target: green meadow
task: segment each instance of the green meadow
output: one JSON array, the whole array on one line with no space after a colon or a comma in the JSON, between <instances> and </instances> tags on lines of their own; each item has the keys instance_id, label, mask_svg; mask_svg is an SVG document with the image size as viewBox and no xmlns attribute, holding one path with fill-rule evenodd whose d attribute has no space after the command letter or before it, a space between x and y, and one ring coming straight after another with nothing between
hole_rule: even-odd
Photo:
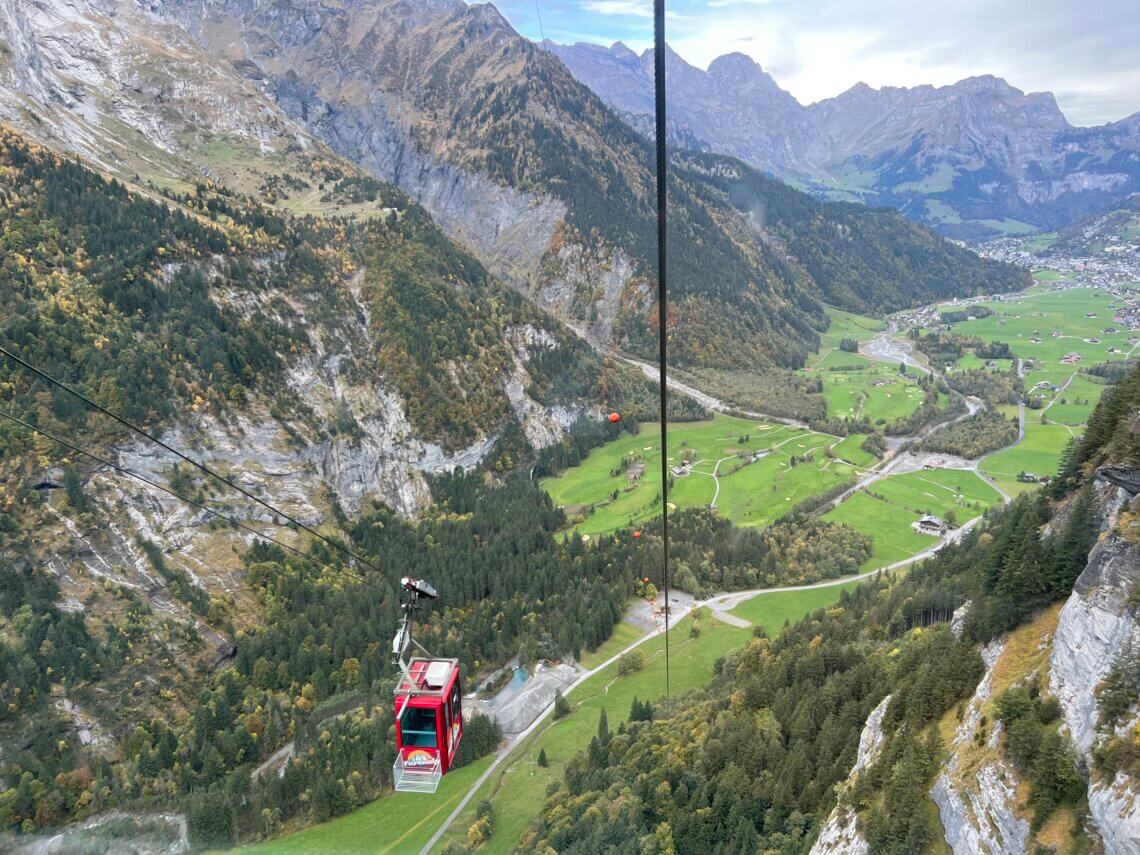
<instances>
[{"instance_id":1,"label":"green meadow","mask_svg":"<svg viewBox=\"0 0 1140 855\"><path fill-rule=\"evenodd\" d=\"M910 558L937 544L936 537L915 532L911 525L926 513L945 518L952 510L958 525L962 525L1001 501L1000 493L971 470L935 469L889 476L878 480L848 497L836 508L824 515L824 519L849 525L871 536L873 553L861 569L867 570L882 567Z\"/></svg>"},{"instance_id":2,"label":"green meadow","mask_svg":"<svg viewBox=\"0 0 1140 855\"><path fill-rule=\"evenodd\" d=\"M716 495L716 509L739 525L766 525L800 501L856 477L858 466L867 466L869 455L848 442L844 445L839 438L781 424L717 415L709 421L670 424L669 466L683 466L685 459L692 463L688 475L674 476L669 501L675 508L710 507ZM581 464L542 483L557 505L565 508L575 530L586 536L607 533L660 515L660 442L657 424L641 424L636 435L627 434L590 452ZM828 447L843 445L851 461L826 455ZM721 484L718 495L714 471Z\"/></svg>"},{"instance_id":3,"label":"green meadow","mask_svg":"<svg viewBox=\"0 0 1140 855\"><path fill-rule=\"evenodd\" d=\"M1020 482L1016 479L1019 473L1025 472L1037 475L1055 475L1059 465L1060 455L1071 437L1082 432L1059 424L1041 424L1040 411L1026 410L1025 438L1017 445L999 452L985 459L980 466L981 471L993 479L1011 495L1031 490L1035 485Z\"/></svg>"},{"instance_id":4,"label":"green meadow","mask_svg":"<svg viewBox=\"0 0 1140 855\"><path fill-rule=\"evenodd\" d=\"M997 314L953 325L955 332L1008 343L1016 355L1026 361L1025 384L1028 395L1042 399L1044 409L1026 409L1025 438L1017 445L994 454L983 462L981 470L1007 492L1015 495L1034 486L1016 480L1020 472L1052 476L1057 470L1060 455L1072 436L1079 434L1107 385L1081 372L1091 365L1125 358L1137 350L1130 342L1139 334L1113 322L1113 315L1124 300L1093 286L1054 291L1042 285L1019 297L986 303ZM1071 278L1053 271L1039 271L1034 277L1046 284L1067 281ZM958 369L978 367L985 363L970 354L959 360ZM1075 353L1081 358L1074 364L1062 362L1062 358ZM1008 368L1007 361L998 360L999 368Z\"/></svg>"},{"instance_id":5,"label":"green meadow","mask_svg":"<svg viewBox=\"0 0 1140 855\"><path fill-rule=\"evenodd\" d=\"M845 338L852 338L858 340L872 338L876 333L887 330L887 325L881 320L849 312L832 307L826 307L826 313L831 322L828 330L821 335L820 354L831 348L838 348L841 340Z\"/></svg>"},{"instance_id":6,"label":"green meadow","mask_svg":"<svg viewBox=\"0 0 1140 855\"><path fill-rule=\"evenodd\" d=\"M1034 360L1026 380L1050 379L1063 381L1081 367L1124 357L1132 347L1128 342L1135 334L1114 323L1115 306L1121 302L1103 290L1094 288L1074 288L1057 292L1033 293L1014 299L983 304L994 310L996 314L986 318L970 320L953 326L955 332L1008 343L1015 354L1025 360ZM1076 365L1065 365L1060 359L1070 353L1080 354L1082 360ZM1117 354L1109 353L1110 348L1122 351Z\"/></svg>"},{"instance_id":7,"label":"green meadow","mask_svg":"<svg viewBox=\"0 0 1140 855\"><path fill-rule=\"evenodd\" d=\"M909 415L921 405L924 395L916 382L905 378L894 365L872 361L856 355L834 351L817 372L823 383L823 395L826 401L828 416L832 418L869 418L873 424L884 424ZM836 353L841 354L840 359L827 363Z\"/></svg>"},{"instance_id":8,"label":"green meadow","mask_svg":"<svg viewBox=\"0 0 1140 855\"><path fill-rule=\"evenodd\" d=\"M836 602L843 590L850 590L859 584L856 580L830 586L804 589L796 591L783 591L775 590L752 597L733 609L732 614L764 628L771 635L776 634L785 622L795 622L807 614Z\"/></svg>"},{"instance_id":9,"label":"green meadow","mask_svg":"<svg viewBox=\"0 0 1140 855\"><path fill-rule=\"evenodd\" d=\"M293 834L244 848L239 851L269 855L290 855L294 853L397 853L418 852L461 800L467 791L492 762L492 757L486 757L444 776L435 795L394 793L376 800L344 816Z\"/></svg>"}]
</instances>

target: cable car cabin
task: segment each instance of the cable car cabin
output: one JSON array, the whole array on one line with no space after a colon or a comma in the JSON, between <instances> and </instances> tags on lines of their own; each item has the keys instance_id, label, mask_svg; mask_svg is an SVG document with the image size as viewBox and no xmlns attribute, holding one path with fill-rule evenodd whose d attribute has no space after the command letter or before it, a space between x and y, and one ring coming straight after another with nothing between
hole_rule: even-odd
<instances>
[{"instance_id":1,"label":"cable car cabin","mask_svg":"<svg viewBox=\"0 0 1140 855\"><path fill-rule=\"evenodd\" d=\"M393 770L394 789L398 791L434 793L442 776L453 764L462 738L463 727L458 659L418 659L411 660L407 676L398 686L395 693L397 756Z\"/></svg>"}]
</instances>

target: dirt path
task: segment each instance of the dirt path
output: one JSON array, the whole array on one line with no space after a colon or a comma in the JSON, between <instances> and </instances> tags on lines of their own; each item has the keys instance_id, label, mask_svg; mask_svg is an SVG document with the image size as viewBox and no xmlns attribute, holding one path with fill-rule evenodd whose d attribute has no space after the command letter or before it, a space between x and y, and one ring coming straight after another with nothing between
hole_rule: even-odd
<instances>
[{"instance_id":1,"label":"dirt path","mask_svg":"<svg viewBox=\"0 0 1140 855\"><path fill-rule=\"evenodd\" d=\"M668 388L693 399L707 409L726 414L738 414L747 418L774 422L807 430L811 429L805 421L741 408L730 405L710 394L682 382L672 377L667 377ZM624 361L641 369L647 378L653 381L658 381L658 367L629 357L619 356Z\"/></svg>"},{"instance_id":2,"label":"dirt path","mask_svg":"<svg viewBox=\"0 0 1140 855\"><path fill-rule=\"evenodd\" d=\"M280 749L272 754L269 758L253 770L251 774L251 781L256 781L264 776L269 771L277 772L280 776L282 770L292 757L294 753L295 742L291 741Z\"/></svg>"}]
</instances>

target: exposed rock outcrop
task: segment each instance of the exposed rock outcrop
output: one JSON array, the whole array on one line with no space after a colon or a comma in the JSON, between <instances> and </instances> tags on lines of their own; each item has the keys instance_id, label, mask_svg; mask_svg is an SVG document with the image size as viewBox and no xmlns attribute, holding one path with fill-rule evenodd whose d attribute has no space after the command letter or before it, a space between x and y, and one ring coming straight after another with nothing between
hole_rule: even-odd
<instances>
[{"instance_id":1,"label":"exposed rock outcrop","mask_svg":"<svg viewBox=\"0 0 1140 855\"><path fill-rule=\"evenodd\" d=\"M1108 673L1121 650L1132 640L1140 642L1140 633L1134 607L1129 605L1128 598L1140 578L1140 550L1117 535L1110 534L1092 549L1087 566L1075 583L1073 591L1061 612L1060 621L1054 640L1049 672L1052 690L1061 702L1064 717L1075 746L1087 756L1095 740L1098 713L1095 689Z\"/></svg>"},{"instance_id":2,"label":"exposed rock outcrop","mask_svg":"<svg viewBox=\"0 0 1140 855\"><path fill-rule=\"evenodd\" d=\"M1115 485L1124 489L1133 495L1140 494L1140 469L1131 467L1105 465L1096 469L1096 477L1101 480Z\"/></svg>"},{"instance_id":3,"label":"exposed rock outcrop","mask_svg":"<svg viewBox=\"0 0 1140 855\"><path fill-rule=\"evenodd\" d=\"M1105 852L1123 855L1137 855L1140 851L1140 799L1137 792L1137 782L1122 772L1118 772L1112 782L1095 781L1090 785L1088 793L1089 814L1101 837Z\"/></svg>"},{"instance_id":4,"label":"exposed rock outcrop","mask_svg":"<svg viewBox=\"0 0 1140 855\"><path fill-rule=\"evenodd\" d=\"M303 86L294 75L277 78L272 90L280 107L339 153L367 168L380 178L397 185L431 212L443 229L460 242L471 247L492 272L519 286L532 280L558 223L566 216L566 205L553 198L520 191L427 154L418 147L408 123L399 121L400 107L381 90L372 91L365 101L326 102L314 88Z\"/></svg>"},{"instance_id":5,"label":"exposed rock outcrop","mask_svg":"<svg viewBox=\"0 0 1140 855\"><path fill-rule=\"evenodd\" d=\"M973 739L981 718L983 708L991 696L994 668L1005 647L1005 639L998 639L986 645L982 650L985 672L967 706L952 743L952 754L932 787L931 796L938 806L947 842L956 855L975 855L980 852L995 855L1020 855L1025 852L1029 834L1029 824L1015 813L1016 780L1010 769L1001 761L987 763L971 775L959 773L959 750Z\"/></svg>"},{"instance_id":6,"label":"exposed rock outcrop","mask_svg":"<svg viewBox=\"0 0 1140 855\"><path fill-rule=\"evenodd\" d=\"M870 851L858 828L857 815L847 805L843 804L841 800L832 811L811 850L811 855L861 855ZM882 722L893 696L887 695L870 713L861 734L855 763L842 789L847 790L853 785L860 773L871 765L878 756L885 739Z\"/></svg>"},{"instance_id":7,"label":"exposed rock outcrop","mask_svg":"<svg viewBox=\"0 0 1140 855\"><path fill-rule=\"evenodd\" d=\"M1110 781L1104 780L1092 762L1092 748L1107 735L1098 732L1099 711L1096 692L1123 650L1140 643L1140 625L1135 604L1129 601L1140 585L1140 548L1112 531L1091 551L1087 566L1075 583L1073 591L1062 610L1051 657L1049 672L1052 690L1061 702L1065 725L1091 773L1088 794L1090 817L1109 852L1140 853L1140 783L1121 772Z\"/></svg>"}]
</instances>

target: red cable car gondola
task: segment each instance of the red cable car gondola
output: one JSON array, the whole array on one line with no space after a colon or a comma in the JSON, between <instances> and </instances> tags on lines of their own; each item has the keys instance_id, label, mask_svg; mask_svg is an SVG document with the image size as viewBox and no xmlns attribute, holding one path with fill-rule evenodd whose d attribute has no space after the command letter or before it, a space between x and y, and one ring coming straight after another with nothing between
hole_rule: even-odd
<instances>
[{"instance_id":1,"label":"red cable car gondola","mask_svg":"<svg viewBox=\"0 0 1140 855\"><path fill-rule=\"evenodd\" d=\"M393 659L404 674L395 691L395 717L397 754L393 769L394 790L405 792L435 793L441 778L454 764L463 733L459 660L435 658L411 637L411 615L421 598L434 599L439 595L425 581L403 578L402 585L411 598L403 604L404 618L393 644ZM410 644L414 644L426 655L407 661L406 657Z\"/></svg>"}]
</instances>

